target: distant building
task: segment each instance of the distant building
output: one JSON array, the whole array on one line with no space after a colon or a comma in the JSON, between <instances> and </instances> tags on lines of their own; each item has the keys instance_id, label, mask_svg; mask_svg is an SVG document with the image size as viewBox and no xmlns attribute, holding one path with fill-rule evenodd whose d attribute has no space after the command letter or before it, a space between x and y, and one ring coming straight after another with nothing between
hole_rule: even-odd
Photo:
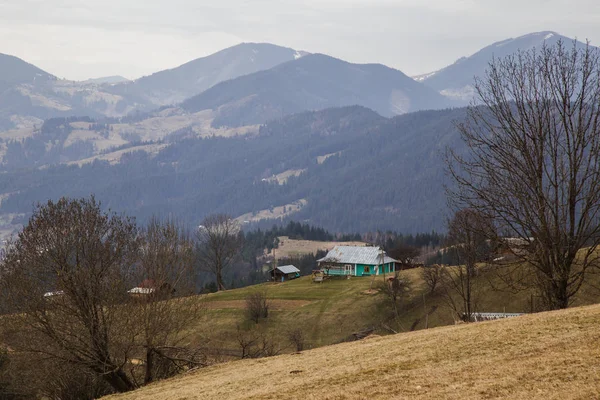
<instances>
[{"instance_id":1,"label":"distant building","mask_svg":"<svg viewBox=\"0 0 600 400\"><path fill-rule=\"evenodd\" d=\"M133 296L143 296L150 295L155 293L160 296L167 295L171 295L175 293L175 289L168 283L157 284L154 280L150 279L145 279L139 286L128 290L128 293Z\"/></svg>"},{"instance_id":2,"label":"distant building","mask_svg":"<svg viewBox=\"0 0 600 400\"><path fill-rule=\"evenodd\" d=\"M323 258L317 260L319 268L327 275L354 276L369 276L395 272L398 267L399 261L387 256L383 250L377 247L361 246L336 246Z\"/></svg>"},{"instance_id":3,"label":"distant building","mask_svg":"<svg viewBox=\"0 0 600 400\"><path fill-rule=\"evenodd\" d=\"M58 291L47 292L42 295L46 298L52 298L50 297L60 296L64 295L64 291L60 290Z\"/></svg>"},{"instance_id":4,"label":"distant building","mask_svg":"<svg viewBox=\"0 0 600 400\"><path fill-rule=\"evenodd\" d=\"M284 281L294 279L300 277L300 270L292 265L287 265L283 266L280 266L270 270L271 280L276 281Z\"/></svg>"}]
</instances>

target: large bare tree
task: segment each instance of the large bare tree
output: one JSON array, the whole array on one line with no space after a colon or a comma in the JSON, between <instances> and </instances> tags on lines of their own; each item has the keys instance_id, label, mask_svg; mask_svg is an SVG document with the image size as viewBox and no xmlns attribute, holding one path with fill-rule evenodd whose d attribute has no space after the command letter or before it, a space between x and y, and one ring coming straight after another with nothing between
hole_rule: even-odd
<instances>
[{"instance_id":1,"label":"large bare tree","mask_svg":"<svg viewBox=\"0 0 600 400\"><path fill-rule=\"evenodd\" d=\"M162 222L153 217L142 232L142 243L138 262L134 274L139 287L128 307L136 318L140 333L138 342L144 351L144 383L149 383L155 380L169 376L182 370L189 366L196 366L204 362L202 355L190 349L186 342L189 338L185 333L190 332L190 328L199 318L203 309L201 301L196 297L191 297L196 291L196 274L194 263L194 245L187 233L172 220Z\"/></svg>"},{"instance_id":2,"label":"large bare tree","mask_svg":"<svg viewBox=\"0 0 600 400\"><path fill-rule=\"evenodd\" d=\"M136 385L124 368L128 362L133 348L130 314L122 307L116 306L127 300L127 283L138 248L136 224L127 218L101 211L100 205L92 199L50 201L35 209L28 223L15 241L9 246L2 264L1 292L14 314L4 319L18 333L11 336L11 346L17 350L32 352L73 364L86 369L102 377L117 391L122 392L134 389Z\"/></svg>"},{"instance_id":3,"label":"large bare tree","mask_svg":"<svg viewBox=\"0 0 600 400\"><path fill-rule=\"evenodd\" d=\"M228 215L224 214L215 214L207 217L203 220L197 231L198 245L198 260L200 264L200 268L215 275L218 290L225 290L223 278L223 272L231 263L240 250L241 244L240 228L239 223Z\"/></svg>"},{"instance_id":4,"label":"large bare tree","mask_svg":"<svg viewBox=\"0 0 600 400\"><path fill-rule=\"evenodd\" d=\"M457 185L449 194L457 206L470 208L495 220L500 232L528 244L529 252L515 252L534 272L528 281L533 283L550 309L566 308L582 285L589 269L598 263L596 248L600 242L600 57L598 49L575 42L571 45L560 42L554 46L547 46L492 61L485 77L476 81L477 101L469 110L466 120L459 125L459 131L468 148L467 153L449 152L449 169Z\"/></svg>"}]
</instances>

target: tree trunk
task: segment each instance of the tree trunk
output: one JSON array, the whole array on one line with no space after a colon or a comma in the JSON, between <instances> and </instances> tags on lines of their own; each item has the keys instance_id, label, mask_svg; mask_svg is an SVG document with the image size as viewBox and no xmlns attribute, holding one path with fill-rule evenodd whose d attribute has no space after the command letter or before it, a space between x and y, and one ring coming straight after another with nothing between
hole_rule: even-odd
<instances>
[{"instance_id":1,"label":"tree trunk","mask_svg":"<svg viewBox=\"0 0 600 400\"><path fill-rule=\"evenodd\" d=\"M218 270L216 274L217 285L218 291L226 290L223 280L221 270Z\"/></svg>"},{"instance_id":2,"label":"tree trunk","mask_svg":"<svg viewBox=\"0 0 600 400\"><path fill-rule=\"evenodd\" d=\"M146 352L145 378L144 380L145 384L147 384L153 381L154 358L154 352L152 348L148 348Z\"/></svg>"},{"instance_id":3,"label":"tree trunk","mask_svg":"<svg viewBox=\"0 0 600 400\"><path fill-rule=\"evenodd\" d=\"M103 375L105 380L113 387L116 391L121 393L130 391L135 389L136 387L125 373L120 369L119 369Z\"/></svg>"},{"instance_id":4,"label":"tree trunk","mask_svg":"<svg viewBox=\"0 0 600 400\"><path fill-rule=\"evenodd\" d=\"M564 309L568 308L569 304L568 288L567 290L568 283L565 279L561 279L561 280L551 287L552 291L550 295L552 302L548 307L553 310Z\"/></svg>"}]
</instances>

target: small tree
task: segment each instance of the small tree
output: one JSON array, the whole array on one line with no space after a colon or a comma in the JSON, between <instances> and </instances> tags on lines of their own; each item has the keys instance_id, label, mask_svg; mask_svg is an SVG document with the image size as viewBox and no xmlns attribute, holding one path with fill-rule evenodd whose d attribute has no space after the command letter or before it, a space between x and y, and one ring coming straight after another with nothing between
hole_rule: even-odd
<instances>
[{"instance_id":1,"label":"small tree","mask_svg":"<svg viewBox=\"0 0 600 400\"><path fill-rule=\"evenodd\" d=\"M402 305L402 301L406 299L411 289L411 281L406 277L400 275L399 271L396 271L393 277L382 281L379 285L379 289L386 297L386 299L390 304L397 319L400 315L400 310Z\"/></svg>"},{"instance_id":2,"label":"small tree","mask_svg":"<svg viewBox=\"0 0 600 400\"><path fill-rule=\"evenodd\" d=\"M257 291L250 294L246 297L246 313L249 320L254 321L257 325L261 319L266 319L269 314L269 309L270 305L266 293L262 291Z\"/></svg>"},{"instance_id":3,"label":"small tree","mask_svg":"<svg viewBox=\"0 0 600 400\"><path fill-rule=\"evenodd\" d=\"M428 289L430 294L433 294L439 286L443 279L444 273L444 267L438 264L428 266L424 266L421 271L421 276L426 285Z\"/></svg>"},{"instance_id":4,"label":"small tree","mask_svg":"<svg viewBox=\"0 0 600 400\"><path fill-rule=\"evenodd\" d=\"M410 266L414 263L414 259L419 256L421 252L419 248L402 243L400 243L395 246L388 252L389 256L399 261L401 270L406 268Z\"/></svg>"},{"instance_id":5,"label":"small tree","mask_svg":"<svg viewBox=\"0 0 600 400\"><path fill-rule=\"evenodd\" d=\"M305 336L303 330L299 328L295 328L297 329L293 329L288 332L288 339L292 345L293 345L297 352L300 352L304 350L305 344Z\"/></svg>"},{"instance_id":6,"label":"small tree","mask_svg":"<svg viewBox=\"0 0 600 400\"><path fill-rule=\"evenodd\" d=\"M240 351L240 358L258 358L274 356L279 354L282 350L274 339L263 330L258 329L254 330L244 330L238 325L236 329L236 338Z\"/></svg>"},{"instance_id":7,"label":"small tree","mask_svg":"<svg viewBox=\"0 0 600 400\"><path fill-rule=\"evenodd\" d=\"M223 278L223 271L228 268L235 257L238 253L241 247L241 237L239 224L229 216L224 214L210 215L204 219L197 232L198 244L198 259L200 264L200 268L215 274L218 290L225 290Z\"/></svg>"},{"instance_id":8,"label":"small tree","mask_svg":"<svg viewBox=\"0 0 600 400\"><path fill-rule=\"evenodd\" d=\"M474 210L466 209L456 212L448 226L448 243L451 251L455 253L459 262L458 266L444 268L442 278L445 296L448 304L456 313L467 321L471 320L476 307L479 283L476 279L478 272L476 264L489 256L488 246L486 240L491 234L493 227L488 219ZM454 300L457 295L460 301Z\"/></svg>"}]
</instances>

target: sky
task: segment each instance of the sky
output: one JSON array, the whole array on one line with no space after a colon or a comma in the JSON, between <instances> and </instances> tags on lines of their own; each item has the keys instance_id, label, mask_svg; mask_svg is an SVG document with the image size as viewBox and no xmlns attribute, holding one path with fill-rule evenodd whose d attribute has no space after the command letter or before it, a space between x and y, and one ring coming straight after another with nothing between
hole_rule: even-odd
<instances>
[{"instance_id":1,"label":"sky","mask_svg":"<svg viewBox=\"0 0 600 400\"><path fill-rule=\"evenodd\" d=\"M300 50L323 53L352 62L365 63L381 63L400 70L409 75L416 75L437 70L494 42L538 31L555 31L563 35L600 45L600 0L306 0L302 1L280 0L29 0L0 0L0 52L19 57L61 78L77 80L115 75L121 75L133 79L161 70L171 68L242 42L267 42Z\"/></svg>"}]
</instances>

